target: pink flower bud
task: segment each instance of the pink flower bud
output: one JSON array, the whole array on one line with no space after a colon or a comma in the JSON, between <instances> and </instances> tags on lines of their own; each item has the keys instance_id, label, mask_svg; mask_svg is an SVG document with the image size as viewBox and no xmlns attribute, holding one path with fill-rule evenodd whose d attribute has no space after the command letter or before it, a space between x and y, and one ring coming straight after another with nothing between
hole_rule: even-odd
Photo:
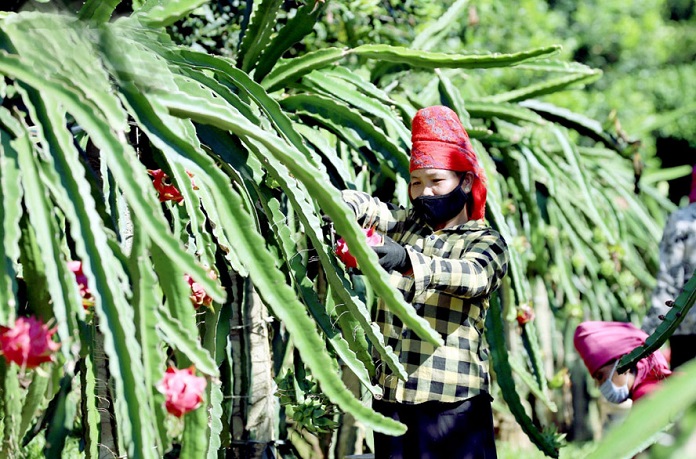
<instances>
[{"instance_id":1,"label":"pink flower bud","mask_svg":"<svg viewBox=\"0 0 696 459\"><path fill-rule=\"evenodd\" d=\"M354 256L350 253L347 245L344 239L342 238L337 241L335 251L338 258L349 268L357 268L357 261ZM363 228L369 246L375 246L379 245L383 242L382 237L379 233L376 232L374 228L365 229Z\"/></svg>"},{"instance_id":2,"label":"pink flower bud","mask_svg":"<svg viewBox=\"0 0 696 459\"><path fill-rule=\"evenodd\" d=\"M81 261L68 261L68 268L72 271L75 276L79 288L80 294L82 298L82 302L84 309L89 309L89 307L94 305L94 299L88 287L88 281L82 270L82 265Z\"/></svg>"},{"instance_id":3,"label":"pink flower bud","mask_svg":"<svg viewBox=\"0 0 696 459\"><path fill-rule=\"evenodd\" d=\"M526 303L518 306L516 319L519 325L522 326L531 321L535 319L535 313L533 309L530 305Z\"/></svg>"},{"instance_id":4,"label":"pink flower bud","mask_svg":"<svg viewBox=\"0 0 696 459\"><path fill-rule=\"evenodd\" d=\"M153 178L153 184L159 195L160 202L171 201L178 203L182 202L184 199L180 192L175 186L171 184L167 175L162 169L150 170L148 168L148 172Z\"/></svg>"},{"instance_id":5,"label":"pink flower bud","mask_svg":"<svg viewBox=\"0 0 696 459\"><path fill-rule=\"evenodd\" d=\"M213 299L206 293L204 289L199 283L195 282L191 276L185 273L185 278L191 288L191 294L189 297L193 305L197 309L201 306L211 307Z\"/></svg>"},{"instance_id":6,"label":"pink flower bud","mask_svg":"<svg viewBox=\"0 0 696 459\"><path fill-rule=\"evenodd\" d=\"M48 325L44 324L38 319L34 317L20 317L15 320L14 328L0 327L0 351L8 362L13 362L24 368L34 368L42 363L52 361L54 353L60 348L60 343L53 341L52 337L58 328L49 329Z\"/></svg>"},{"instance_id":7,"label":"pink flower bud","mask_svg":"<svg viewBox=\"0 0 696 459\"><path fill-rule=\"evenodd\" d=\"M168 412L178 417L182 416L186 413L199 407L203 400L203 392L207 384L206 378L195 376L195 366L190 367L182 370L171 367L167 369L162 379L156 386L159 391L165 395L165 407Z\"/></svg>"}]
</instances>

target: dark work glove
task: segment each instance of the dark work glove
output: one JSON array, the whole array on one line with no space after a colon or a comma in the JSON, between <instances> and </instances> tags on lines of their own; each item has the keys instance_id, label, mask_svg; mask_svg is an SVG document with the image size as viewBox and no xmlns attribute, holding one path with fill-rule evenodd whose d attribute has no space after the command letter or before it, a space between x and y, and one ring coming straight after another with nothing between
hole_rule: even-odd
<instances>
[{"instance_id":1,"label":"dark work glove","mask_svg":"<svg viewBox=\"0 0 696 459\"><path fill-rule=\"evenodd\" d=\"M410 259L405 248L389 237L385 235L383 244L378 246L372 246L372 249L376 252L379 257L379 263L388 272L395 270L401 273L408 271L411 267Z\"/></svg>"}]
</instances>

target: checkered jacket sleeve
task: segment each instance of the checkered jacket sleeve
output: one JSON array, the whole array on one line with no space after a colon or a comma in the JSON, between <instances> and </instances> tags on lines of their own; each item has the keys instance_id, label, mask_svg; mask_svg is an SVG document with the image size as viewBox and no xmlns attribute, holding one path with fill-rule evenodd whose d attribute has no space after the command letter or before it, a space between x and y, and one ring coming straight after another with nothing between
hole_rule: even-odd
<instances>
[{"instance_id":1,"label":"checkered jacket sleeve","mask_svg":"<svg viewBox=\"0 0 696 459\"><path fill-rule=\"evenodd\" d=\"M491 229L479 236L474 242L464 238L459 238L441 255L426 256L412 247L406 247L413 267L416 292L421 292L427 289L432 289L463 298L472 298L485 296L499 287L508 265L508 252L504 240L495 232ZM462 254L456 258L452 258L453 253Z\"/></svg>"},{"instance_id":2,"label":"checkered jacket sleeve","mask_svg":"<svg viewBox=\"0 0 696 459\"><path fill-rule=\"evenodd\" d=\"M385 203L363 192L352 190L343 190L342 195L345 202L354 212L357 218L357 222L364 228L376 227L377 230L384 233L399 231L408 216L408 211L404 208Z\"/></svg>"}]
</instances>

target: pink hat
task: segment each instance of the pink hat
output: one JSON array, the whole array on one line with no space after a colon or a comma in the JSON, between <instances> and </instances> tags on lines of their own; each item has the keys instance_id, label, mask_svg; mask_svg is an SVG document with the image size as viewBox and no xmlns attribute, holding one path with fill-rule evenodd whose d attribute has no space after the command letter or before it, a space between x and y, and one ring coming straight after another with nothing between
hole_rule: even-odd
<instances>
[{"instance_id":1,"label":"pink hat","mask_svg":"<svg viewBox=\"0 0 696 459\"><path fill-rule=\"evenodd\" d=\"M689 202L692 203L696 202L696 165L694 165L692 172L692 176L691 191L689 195Z\"/></svg>"},{"instance_id":2,"label":"pink hat","mask_svg":"<svg viewBox=\"0 0 696 459\"><path fill-rule=\"evenodd\" d=\"M459 172L473 172L474 176L471 193L473 202L471 212L471 219L483 219L485 215L485 206L487 191L486 187L487 183L485 173L479 162L468 135L455 112L446 106L432 106L418 110L412 121L412 146L410 160L410 172L420 169L441 169Z\"/></svg>"},{"instance_id":3,"label":"pink hat","mask_svg":"<svg viewBox=\"0 0 696 459\"><path fill-rule=\"evenodd\" d=\"M603 366L617 359L630 352L637 347L643 345L648 335L630 323L618 322L587 321L580 324L576 329L574 337L574 345L592 376ZM649 356L639 361L636 367L636 376L632 392L642 395L652 389L651 383L663 379L671 374L668 364L662 352L656 351ZM639 388L645 386L645 390Z\"/></svg>"},{"instance_id":4,"label":"pink hat","mask_svg":"<svg viewBox=\"0 0 696 459\"><path fill-rule=\"evenodd\" d=\"M603 366L612 361L617 359L643 344L648 335L630 323L616 322L586 321L580 324L576 329L574 336L574 344L590 373L593 374Z\"/></svg>"}]
</instances>

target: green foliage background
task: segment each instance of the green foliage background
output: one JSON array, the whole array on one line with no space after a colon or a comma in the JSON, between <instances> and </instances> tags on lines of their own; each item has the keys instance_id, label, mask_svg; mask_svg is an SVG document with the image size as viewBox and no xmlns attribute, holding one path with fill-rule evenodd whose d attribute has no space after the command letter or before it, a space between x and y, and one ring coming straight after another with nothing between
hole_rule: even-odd
<instances>
[{"instance_id":1,"label":"green foliage background","mask_svg":"<svg viewBox=\"0 0 696 459\"><path fill-rule=\"evenodd\" d=\"M415 331L435 343L440 340L388 284L337 191L345 187L359 189L405 205L410 118L422 105L445 104L457 111L475 143L491 183L487 218L514 248L509 281L490 307L487 338L492 345L497 415L511 416L543 454L558 457L562 431L575 441L589 438L592 418L575 404L599 397L572 351L572 331L582 319L641 321L657 264L656 246L667 211L673 210L664 181L685 176L689 168L658 170L659 138L693 145L688 98L693 59L686 47L672 53L668 40L692 40L693 8L685 3L620 4L524 1L513 8L503 2L364 1L303 3L275 0L207 3L202 1L16 2L6 8L25 12L1 15L0 71L4 76L0 114L3 253L7 256L1 285L2 324L11 324L16 315L32 313L56 322L63 347L59 362L18 382L17 368L2 364L3 455L10 456L41 437L48 456L76 447L72 437L82 437L84 455L95 458L107 430L116 432L112 448L131 457L211 457L253 442L263 433L245 425L252 409L243 402L269 381L254 380L252 330L270 330L273 347L265 350L280 384L282 408L270 411L281 431L259 443L270 449L290 444L297 455L346 454L341 428L333 437L326 427L345 424L349 413L366 427L396 434L403 428L378 416L358 400L376 393L370 352L376 352L398 372L403 370L371 322L369 310L378 295ZM168 362L194 366L210 380L205 406L176 423L166 417L154 386ZM320 215L328 214L362 266L363 276L347 274L331 255L332 234L321 223ZM164 168L185 197L183 206L158 204L144 168ZM94 314L83 310L64 261L81 258L96 299ZM215 299L215 309L192 314L183 273L191 273ZM106 428L97 411L96 386L109 382L114 424ZM521 327L515 320L518 307L534 307L538 319ZM671 408L689 406L696 396L689 391L673 398ZM662 417L645 430L643 440L664 426ZM350 373L362 389L349 388L342 378ZM678 301L680 311L692 305L692 296ZM258 303L272 316L254 315ZM597 454L619 454L601 444Z\"/></svg>"},{"instance_id":2,"label":"green foliage background","mask_svg":"<svg viewBox=\"0 0 696 459\"><path fill-rule=\"evenodd\" d=\"M527 0L510 4L498 1L466 2L459 8L459 20L448 20L446 26L428 43L414 41L417 35L438 19L454 2L356 0L348 2L329 2L325 20L315 26L316 35L309 37L302 43L310 49L336 44L354 46L366 43L385 43L445 52L456 52L460 50L508 53L552 43L562 45L562 58L579 62L603 71L603 77L579 91L568 91L547 97L549 101L596 119L608 127L618 126L617 132L641 143L641 155L649 173L664 163L664 167L692 165L696 156L695 89L691 83L696 76L696 18L693 0L601 1ZM220 1L204 7L183 22L188 28L174 30L183 42L202 47L213 53L226 53L238 30L236 23L224 20L243 10L243 2ZM501 70L498 78L486 78L479 82L490 92L521 85L528 77L520 73ZM688 177L683 173L671 182L670 199L676 202L687 193ZM455 79L457 84L465 86L468 82Z\"/></svg>"}]
</instances>

